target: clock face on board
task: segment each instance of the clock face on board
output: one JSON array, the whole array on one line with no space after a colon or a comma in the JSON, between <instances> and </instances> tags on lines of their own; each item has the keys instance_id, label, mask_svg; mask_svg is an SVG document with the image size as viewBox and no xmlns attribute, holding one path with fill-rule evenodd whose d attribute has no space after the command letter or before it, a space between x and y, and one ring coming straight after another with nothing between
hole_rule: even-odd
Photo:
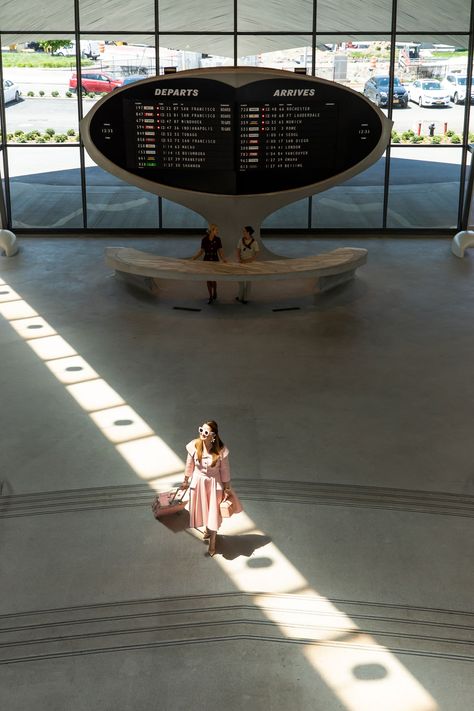
<instances>
[{"instance_id":1,"label":"clock face on board","mask_svg":"<svg viewBox=\"0 0 474 711\"><path fill-rule=\"evenodd\" d=\"M259 79L236 88L216 79L196 77L194 72L190 77L157 78L137 83L112 93L92 109L88 135L83 138L87 149L89 140L99 155L128 174L131 183L137 177L173 188L223 195L241 195L274 193L316 184L334 177L358 165L379 148L383 132L383 115L362 96L337 84L319 80L286 77Z\"/></svg>"}]
</instances>

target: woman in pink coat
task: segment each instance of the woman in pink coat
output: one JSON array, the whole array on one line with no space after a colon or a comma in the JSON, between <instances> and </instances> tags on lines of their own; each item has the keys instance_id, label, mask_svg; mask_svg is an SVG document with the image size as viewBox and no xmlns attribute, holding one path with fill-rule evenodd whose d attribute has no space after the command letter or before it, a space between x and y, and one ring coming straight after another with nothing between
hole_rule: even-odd
<instances>
[{"instance_id":1,"label":"woman in pink coat","mask_svg":"<svg viewBox=\"0 0 474 711\"><path fill-rule=\"evenodd\" d=\"M214 421L208 421L199 427L199 437L186 445L187 457L184 479L182 489L191 489L187 506L190 514L190 527L206 526L202 539L209 541L209 555L214 556L216 549L217 532L222 522L222 517L220 511L220 503L231 496L235 513L242 511L242 507L237 497L230 487L229 451L220 438L218 432L218 424Z\"/></svg>"}]
</instances>

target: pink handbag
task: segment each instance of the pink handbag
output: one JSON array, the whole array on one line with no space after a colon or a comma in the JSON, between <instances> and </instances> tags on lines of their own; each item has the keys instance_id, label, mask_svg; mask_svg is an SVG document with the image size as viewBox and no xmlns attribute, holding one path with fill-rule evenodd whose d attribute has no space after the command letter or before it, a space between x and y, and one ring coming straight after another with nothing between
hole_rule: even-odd
<instances>
[{"instance_id":1,"label":"pink handbag","mask_svg":"<svg viewBox=\"0 0 474 711\"><path fill-rule=\"evenodd\" d=\"M220 511L222 518L229 518L235 513L232 500L231 499L227 499L227 500L221 502L220 505Z\"/></svg>"},{"instance_id":2,"label":"pink handbag","mask_svg":"<svg viewBox=\"0 0 474 711\"><path fill-rule=\"evenodd\" d=\"M157 494L152 504L152 510L156 519L179 512L184 509L186 503L182 500L187 490L183 490L180 498L176 498L180 489L179 488L174 491L170 491Z\"/></svg>"}]
</instances>

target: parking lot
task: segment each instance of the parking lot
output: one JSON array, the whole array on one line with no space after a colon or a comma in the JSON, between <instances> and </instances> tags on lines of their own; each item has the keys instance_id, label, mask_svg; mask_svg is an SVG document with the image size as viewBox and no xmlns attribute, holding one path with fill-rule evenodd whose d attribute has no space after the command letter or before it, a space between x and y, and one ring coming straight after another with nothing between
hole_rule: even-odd
<instances>
[{"instance_id":1,"label":"parking lot","mask_svg":"<svg viewBox=\"0 0 474 711\"><path fill-rule=\"evenodd\" d=\"M77 128L77 115L76 96L69 98L36 97L32 98L27 97L22 89L22 99L17 103L11 103L6 106L7 132L13 132L17 130L30 131L36 128L42 130L48 127L52 127L58 132L63 132L70 128ZM417 132L418 123L422 123L422 132L427 135L429 123L435 123L435 134L442 134L446 128L460 134L463 126L465 105L452 105L445 107L420 108L417 104L409 102L407 109L395 108L393 112L394 129L399 132L411 129ZM83 103L84 114L88 111L94 103L93 99L86 98ZM61 88L61 93L64 97L64 83ZM384 114L388 112L383 108Z\"/></svg>"}]
</instances>

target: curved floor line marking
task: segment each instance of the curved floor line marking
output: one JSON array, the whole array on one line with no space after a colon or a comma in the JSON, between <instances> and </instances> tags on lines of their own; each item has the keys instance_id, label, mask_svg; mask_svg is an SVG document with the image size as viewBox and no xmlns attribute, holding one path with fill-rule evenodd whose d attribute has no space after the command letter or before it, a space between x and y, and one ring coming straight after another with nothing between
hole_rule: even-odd
<instances>
[{"instance_id":1,"label":"curved floor line marking","mask_svg":"<svg viewBox=\"0 0 474 711\"><path fill-rule=\"evenodd\" d=\"M446 492L413 490L353 485L265 480L256 482L236 478L234 481L243 500L251 500L281 503L340 506L392 510L407 512L466 517L474 517L474 496ZM0 518L7 518L54 513L76 512L90 510L148 505L150 501L150 490L148 486L140 485L125 485L121 487L116 486L44 492L34 492L29 494L9 495L0 498ZM181 473L178 469L174 474L178 477ZM273 493L266 493L269 485ZM295 485L299 492L295 494Z\"/></svg>"},{"instance_id":2,"label":"curved floor line marking","mask_svg":"<svg viewBox=\"0 0 474 711\"><path fill-rule=\"evenodd\" d=\"M269 643L303 645L309 649L314 648L327 648L338 651L359 651L367 653L373 664L373 656L377 656L381 653L380 646L367 643L343 643L328 640L316 641L310 639L293 637L289 638L259 635L239 634L233 634L226 636L214 636L195 639L182 639L150 642L125 645L118 645L105 648L91 648L80 650L50 653L8 658L0 661L0 665L48 660L107 653L126 652L133 650L147 649L197 644L207 644L219 642L256 641ZM447 654L435 652L427 652L402 648L397 648L393 650L394 654L474 663L474 656L455 654ZM392 655L392 650L383 647L383 656L388 657Z\"/></svg>"},{"instance_id":3,"label":"curved floor line marking","mask_svg":"<svg viewBox=\"0 0 474 711\"><path fill-rule=\"evenodd\" d=\"M177 602L188 603L192 601L201 601L221 600L231 598L253 599L256 594L261 598L263 604L266 599L271 602L277 600L303 603L302 609L307 610L309 605L325 605L328 600L332 605L356 606L413 612L433 613L443 615L454 615L471 617L474 623L474 611L470 611L395 603L358 600L325 597L317 595L302 595L286 593L234 591L204 594L176 595L163 597L130 599L53 608L40 609L0 614L0 620L14 619L20 617L28 617L42 615L61 614L67 612L76 612L84 610L100 610L106 608L128 607L142 605L159 605L173 604ZM343 614L335 607L331 614L336 615Z\"/></svg>"}]
</instances>

